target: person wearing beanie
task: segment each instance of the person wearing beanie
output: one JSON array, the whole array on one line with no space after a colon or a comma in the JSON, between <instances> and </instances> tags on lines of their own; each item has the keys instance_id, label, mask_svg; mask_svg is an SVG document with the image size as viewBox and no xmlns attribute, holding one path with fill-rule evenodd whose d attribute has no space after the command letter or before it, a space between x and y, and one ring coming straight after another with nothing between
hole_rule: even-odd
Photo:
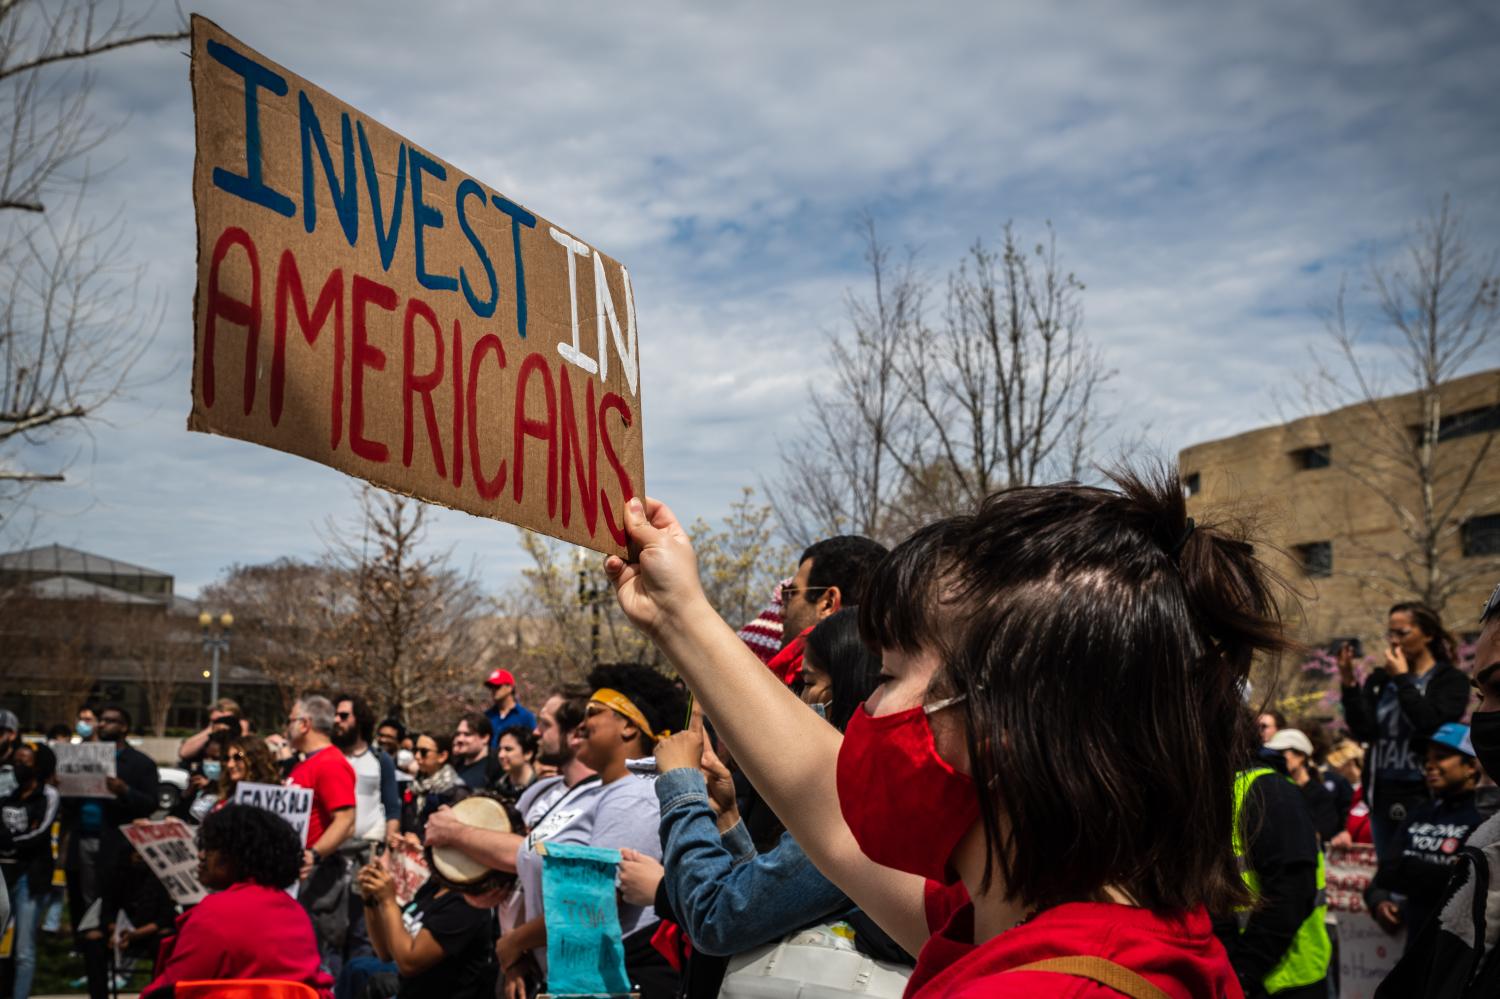
<instances>
[{"instance_id":1,"label":"person wearing beanie","mask_svg":"<svg viewBox=\"0 0 1500 999\"><path fill-rule=\"evenodd\" d=\"M498 668L491 671L484 683L490 694L491 704L484 712L490 723L490 749L492 753L497 749L501 733L508 728L522 728L529 732L534 730L537 724L536 716L518 702L515 675L507 669Z\"/></svg>"}]
</instances>

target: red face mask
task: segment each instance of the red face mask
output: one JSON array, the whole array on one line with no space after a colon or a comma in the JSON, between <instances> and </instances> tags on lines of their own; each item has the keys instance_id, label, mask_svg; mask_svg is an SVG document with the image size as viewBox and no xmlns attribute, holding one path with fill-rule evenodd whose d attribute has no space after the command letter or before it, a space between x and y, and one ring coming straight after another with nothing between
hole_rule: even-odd
<instances>
[{"instance_id":1,"label":"red face mask","mask_svg":"<svg viewBox=\"0 0 1500 999\"><path fill-rule=\"evenodd\" d=\"M862 706L853 711L837 760L836 781L841 813L862 851L878 864L950 884L958 879L948 863L959 842L979 818L978 796L972 778L954 769L937 753L928 715L960 700L954 699L874 718Z\"/></svg>"}]
</instances>

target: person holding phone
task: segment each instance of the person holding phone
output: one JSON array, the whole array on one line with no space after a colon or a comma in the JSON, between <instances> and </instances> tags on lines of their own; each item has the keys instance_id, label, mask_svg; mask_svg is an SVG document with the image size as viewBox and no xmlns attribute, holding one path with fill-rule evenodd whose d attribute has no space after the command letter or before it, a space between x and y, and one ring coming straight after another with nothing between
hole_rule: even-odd
<instances>
[{"instance_id":1,"label":"person holding phone","mask_svg":"<svg viewBox=\"0 0 1500 999\"><path fill-rule=\"evenodd\" d=\"M1390 607L1383 662L1360 685L1354 672L1354 649L1348 644L1342 645L1337 659L1345 721L1352 735L1371 747L1366 763L1365 798L1370 810L1371 830L1380 862L1392 860L1400 851L1397 835L1407 816L1430 797L1416 743L1428 738L1444 724L1459 721L1469 704L1470 680L1451 662L1456 646L1436 611L1419 602L1402 602Z\"/></svg>"}]
</instances>

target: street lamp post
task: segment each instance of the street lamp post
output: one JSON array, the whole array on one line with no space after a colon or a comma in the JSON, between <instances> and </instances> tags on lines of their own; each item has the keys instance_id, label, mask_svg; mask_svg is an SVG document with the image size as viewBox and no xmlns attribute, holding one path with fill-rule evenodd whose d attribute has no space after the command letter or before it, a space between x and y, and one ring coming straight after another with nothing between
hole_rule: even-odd
<instances>
[{"instance_id":1,"label":"street lamp post","mask_svg":"<svg viewBox=\"0 0 1500 999\"><path fill-rule=\"evenodd\" d=\"M202 611L198 619L203 635L203 646L205 651L211 652L212 658L210 704L216 703L219 698L219 670L221 653L227 651L230 645L230 636L234 620L232 613L225 612L220 615L217 622L220 630L216 633L212 629L215 622L214 616L206 611Z\"/></svg>"}]
</instances>

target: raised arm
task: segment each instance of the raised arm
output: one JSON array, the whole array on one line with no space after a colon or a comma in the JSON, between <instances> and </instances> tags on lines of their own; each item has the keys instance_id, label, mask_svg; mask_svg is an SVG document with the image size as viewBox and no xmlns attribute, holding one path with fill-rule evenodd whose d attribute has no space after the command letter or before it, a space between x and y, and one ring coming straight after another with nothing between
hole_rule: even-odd
<instances>
[{"instance_id":1,"label":"raised arm","mask_svg":"<svg viewBox=\"0 0 1500 999\"><path fill-rule=\"evenodd\" d=\"M860 851L841 814L834 775L841 735L821 720L771 674L709 604L702 590L690 539L665 504L632 498L625 510L626 530L641 554L635 563L610 556L605 565L623 612L653 641L683 677L746 773L817 867L912 954L930 937L923 910L923 879L874 864ZM787 744L799 747L798 753L785 753Z\"/></svg>"}]
</instances>

